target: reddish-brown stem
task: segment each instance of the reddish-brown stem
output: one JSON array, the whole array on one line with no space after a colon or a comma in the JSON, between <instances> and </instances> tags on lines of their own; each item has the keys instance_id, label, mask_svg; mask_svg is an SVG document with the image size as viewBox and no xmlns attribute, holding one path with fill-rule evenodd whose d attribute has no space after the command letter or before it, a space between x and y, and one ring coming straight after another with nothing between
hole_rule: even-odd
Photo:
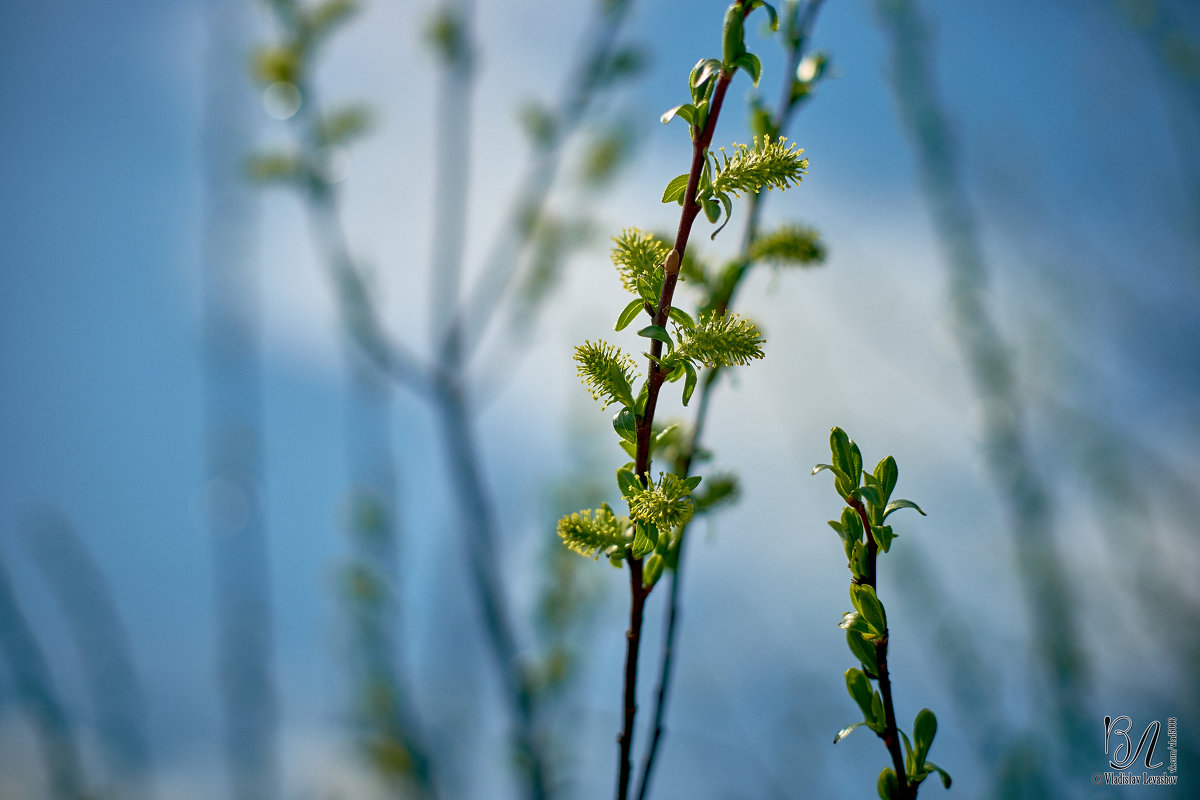
<instances>
[{"instance_id":1,"label":"reddish-brown stem","mask_svg":"<svg viewBox=\"0 0 1200 800\"><path fill-rule=\"evenodd\" d=\"M630 587L631 595L630 626L627 632L627 652L624 681L624 711L622 732L619 739L621 754L617 791L618 799L627 800L632 769L632 738L637 705L636 689L638 660L645 600L649 592L643 586L642 560L630 558Z\"/></svg>"},{"instance_id":2,"label":"reddish-brown stem","mask_svg":"<svg viewBox=\"0 0 1200 800\"><path fill-rule=\"evenodd\" d=\"M667 269L661 294L652 325L666 326L678 277L678 266L681 262L687 246L693 224L701 209L695 198L719 114L733 73L722 72L718 78L711 101L709 114L704 128L693 140L693 154L683 207L674 245L679 260L668 260L668 267L674 262L674 268ZM650 465L651 428L660 390L666 376L657 363L662 355L663 342L651 339L650 361L647 379L647 399L644 412L638 419L636 425L637 441L635 474L644 482Z\"/></svg>"},{"instance_id":3,"label":"reddish-brown stem","mask_svg":"<svg viewBox=\"0 0 1200 800\"><path fill-rule=\"evenodd\" d=\"M918 785L909 785L897 727L887 660L888 644L888 632L886 628L874 643L878 672L876 676L885 713L885 728L879 735L890 754L897 779L899 800L915 800ZM877 561L878 547L873 535L868 513L861 500L852 498L846 501L858 515L863 524L867 545L867 576L860 582L877 591Z\"/></svg>"},{"instance_id":4,"label":"reddish-brown stem","mask_svg":"<svg viewBox=\"0 0 1200 800\"><path fill-rule=\"evenodd\" d=\"M897 779L899 800L912 800L916 794L916 786L909 786L907 779L904 761L898 735L887 661L888 637L887 632L874 642L878 669L877 678L885 712L885 731L880 735L891 756Z\"/></svg>"}]
</instances>

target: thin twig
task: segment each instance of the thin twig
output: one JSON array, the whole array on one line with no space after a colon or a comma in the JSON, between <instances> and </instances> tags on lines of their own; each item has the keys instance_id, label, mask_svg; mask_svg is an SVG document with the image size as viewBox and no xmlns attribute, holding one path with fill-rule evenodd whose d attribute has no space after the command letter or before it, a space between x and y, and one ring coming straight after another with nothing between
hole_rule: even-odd
<instances>
[{"instance_id":1,"label":"thin twig","mask_svg":"<svg viewBox=\"0 0 1200 800\"><path fill-rule=\"evenodd\" d=\"M627 650L625 666L623 698L623 727L619 738L620 750L617 791L618 800L627 800L632 767L631 750L637 702L636 693L638 660L645 601L649 591L643 587L642 559L630 558L630 626L627 632Z\"/></svg>"}]
</instances>

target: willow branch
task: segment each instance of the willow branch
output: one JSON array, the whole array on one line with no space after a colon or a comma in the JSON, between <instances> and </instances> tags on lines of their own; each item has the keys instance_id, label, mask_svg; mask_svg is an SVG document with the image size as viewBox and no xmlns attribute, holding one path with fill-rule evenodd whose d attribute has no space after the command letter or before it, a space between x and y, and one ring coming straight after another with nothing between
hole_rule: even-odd
<instances>
[{"instance_id":1,"label":"willow branch","mask_svg":"<svg viewBox=\"0 0 1200 800\"><path fill-rule=\"evenodd\" d=\"M666 260L664 281L652 325L666 326L679 274L679 268L689 240L692 227L702 207L696 201L697 190L726 93L734 72L722 70L714 88L709 113L702 130L693 132L693 152L686 190L673 250ZM650 590L642 586L642 562L629 551L631 606L630 628L627 633L623 728L619 738L620 754L617 800L627 800L632 770L632 743L636 710L636 687L639 650L645 600ZM653 421L659 396L666 374L659 366L663 344L655 338L651 343L647 381L647 398L643 413L636 420L635 473L644 486L648 485Z\"/></svg>"},{"instance_id":2,"label":"willow branch","mask_svg":"<svg viewBox=\"0 0 1200 800\"><path fill-rule=\"evenodd\" d=\"M655 694L654 720L651 738L643 758L642 771L637 794L638 800L647 798L656 759L665 730L665 719L673 668L680 612L681 576L684 560L684 548L688 522L680 534L675 566L670 576L670 586L658 682ZM782 92L776 116L780 132L786 130L795 108L791 93L791 79L803 55L822 0L812 0L805 7L799 27L800 35L796 46L789 51ZM749 252L757 237L764 193L750 195L746 224L740 248L740 262L736 278L729 283L721 296L714 298L713 307L718 315L726 313L750 265ZM689 440L675 466L675 475L689 476L695 454L699 451L714 388L721 372L720 366L707 370L700 388L698 405Z\"/></svg>"}]
</instances>

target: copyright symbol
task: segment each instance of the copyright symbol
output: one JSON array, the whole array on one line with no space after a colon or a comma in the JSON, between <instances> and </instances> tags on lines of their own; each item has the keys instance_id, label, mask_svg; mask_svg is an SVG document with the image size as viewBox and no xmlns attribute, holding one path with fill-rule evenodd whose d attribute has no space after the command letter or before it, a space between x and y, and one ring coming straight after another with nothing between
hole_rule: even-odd
<instances>
[{"instance_id":1,"label":"copyright symbol","mask_svg":"<svg viewBox=\"0 0 1200 800\"><path fill-rule=\"evenodd\" d=\"M1094 785L1098 786L1103 784L1103 774L1100 772L1096 772L1091 776L1091 781Z\"/></svg>"}]
</instances>

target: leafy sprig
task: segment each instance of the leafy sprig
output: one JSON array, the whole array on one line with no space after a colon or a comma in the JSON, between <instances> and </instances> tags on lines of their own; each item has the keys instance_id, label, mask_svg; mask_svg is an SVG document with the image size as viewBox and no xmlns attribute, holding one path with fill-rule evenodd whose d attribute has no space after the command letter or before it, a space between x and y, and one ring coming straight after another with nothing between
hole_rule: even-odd
<instances>
[{"instance_id":1,"label":"leafy sprig","mask_svg":"<svg viewBox=\"0 0 1200 800\"><path fill-rule=\"evenodd\" d=\"M920 784L935 771L948 789L951 782L950 774L926 759L938 725L934 713L925 707L915 716L912 739L897 726L887 660L889 639L886 610L877 593L877 552L887 552L896 535L885 522L894 511L910 508L926 515L916 503L904 499L890 500L898 479L898 467L892 455L880 461L872 472L864 472L860 448L842 429L834 427L830 436L831 464L817 464L812 474L827 470L835 474L835 488L846 504L839 520L828 522L842 539L852 577L850 595L853 610L844 613L838 627L845 630L848 647L861 666L848 669L844 675L848 693L859 708L864 719L840 730L833 739L836 743L864 724L882 739L892 759L892 766L882 769L877 781L877 791L882 800L915 800ZM872 688L871 681L878 683L878 689Z\"/></svg>"}]
</instances>

